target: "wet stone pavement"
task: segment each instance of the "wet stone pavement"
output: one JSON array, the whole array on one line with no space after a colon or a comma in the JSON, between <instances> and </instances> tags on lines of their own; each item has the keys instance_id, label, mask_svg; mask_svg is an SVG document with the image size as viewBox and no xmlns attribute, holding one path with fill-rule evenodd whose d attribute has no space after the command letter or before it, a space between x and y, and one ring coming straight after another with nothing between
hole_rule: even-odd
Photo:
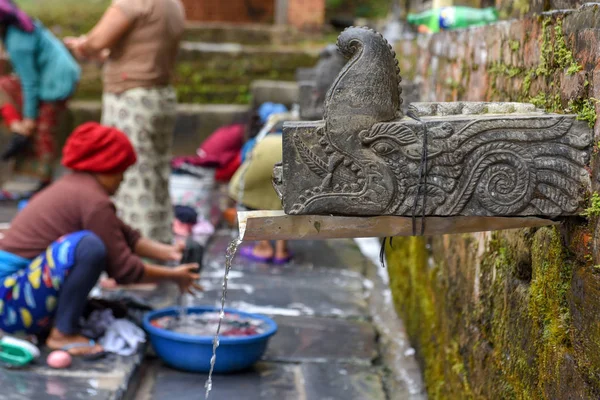
<instances>
[{"instance_id":1,"label":"wet stone pavement","mask_svg":"<svg viewBox=\"0 0 600 400\"><path fill-rule=\"evenodd\" d=\"M288 266L275 266L251 262L237 255L231 272L226 306L273 316L279 327L278 333L270 340L268 349L262 361L249 370L241 373L215 376L210 399L215 400L245 399L250 400L325 400L329 399L358 400L383 400L388 398L384 386L384 368L377 363L378 356L377 335L369 316L365 293L365 279L362 273L369 262L350 241L300 241L289 243L296 259ZM138 393L138 399L169 400L173 398L194 399L203 398L203 386L206 376L175 371L155 360L146 378L146 384ZM219 305L224 268L223 263L225 250L232 237L231 232L223 231L214 236L206 255L202 283L206 290L201 297L192 301L196 305Z\"/></svg>"},{"instance_id":2,"label":"wet stone pavement","mask_svg":"<svg viewBox=\"0 0 600 400\"><path fill-rule=\"evenodd\" d=\"M375 329L372 304L368 295L374 284L364 276L377 269L350 240L335 241L305 241L289 242L295 259L289 266L275 266L251 262L237 255L230 276L227 307L265 314L274 318L279 326L278 333L271 339L263 360L248 371L229 375L215 375L210 400L388 400L423 399L418 381L417 392L404 384L391 383L389 369L381 363L387 352L379 347L381 338ZM34 365L22 370L0 369L0 400L69 400L73 399L142 400L203 399L206 375L180 372L167 367L153 355L152 350L144 347L133 357L109 356L101 360L86 362L76 358L70 369L54 370L45 365L45 354ZM189 300L192 305L218 305L220 301L225 251L233 233L224 229L211 239L206 252L201 284L206 288L199 298ZM152 291L127 292L156 308L173 305L177 297L177 288L167 285ZM16 205L0 207L0 222L9 222L16 210ZM412 363L407 368L409 376L421 378ZM114 293L102 293L104 298L112 298ZM397 329L391 337L403 335ZM399 347L409 348L400 339Z\"/></svg>"}]
</instances>

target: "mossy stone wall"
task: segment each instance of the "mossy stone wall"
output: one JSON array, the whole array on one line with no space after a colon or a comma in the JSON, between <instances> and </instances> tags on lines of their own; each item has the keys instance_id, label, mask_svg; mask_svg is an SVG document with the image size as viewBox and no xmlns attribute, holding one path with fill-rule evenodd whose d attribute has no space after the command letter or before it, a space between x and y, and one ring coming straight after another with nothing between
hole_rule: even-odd
<instances>
[{"instance_id":1,"label":"mossy stone wall","mask_svg":"<svg viewBox=\"0 0 600 400\"><path fill-rule=\"evenodd\" d=\"M423 369L429 396L434 399L600 399L600 245L597 214L591 205L589 216L571 219L556 227L434 237L394 239L393 246L387 248L392 290L397 310L404 320ZM422 100L454 101L459 100L532 101L549 111L576 113L594 128L597 143L600 122L596 118L600 96L600 13L597 6L587 6L577 11L537 15L485 27L426 36L398 44L397 51L403 75L422 82ZM590 166L594 190L598 191L598 165L596 153Z\"/></svg>"},{"instance_id":2,"label":"mossy stone wall","mask_svg":"<svg viewBox=\"0 0 600 400\"><path fill-rule=\"evenodd\" d=\"M600 356L599 301L600 277L593 266L577 259L565 243L564 233L557 227L544 228L465 235L452 235L430 239L406 238L394 241L393 248L388 248L388 261L395 304L404 321L423 368L429 397L433 399L539 399L600 398Z\"/></svg>"},{"instance_id":3,"label":"mossy stone wall","mask_svg":"<svg viewBox=\"0 0 600 400\"><path fill-rule=\"evenodd\" d=\"M191 49L181 51L177 64L173 83L177 91L179 103L212 104L250 104L250 86L253 81L264 79L284 81L294 81L296 69L300 67L312 67L317 63L318 51L314 50L252 47L254 48L241 48L241 51L207 51L199 49L195 50ZM102 90L101 65L90 63L83 66L83 75L76 94L75 98L82 100L89 100L100 99Z\"/></svg>"}]
</instances>

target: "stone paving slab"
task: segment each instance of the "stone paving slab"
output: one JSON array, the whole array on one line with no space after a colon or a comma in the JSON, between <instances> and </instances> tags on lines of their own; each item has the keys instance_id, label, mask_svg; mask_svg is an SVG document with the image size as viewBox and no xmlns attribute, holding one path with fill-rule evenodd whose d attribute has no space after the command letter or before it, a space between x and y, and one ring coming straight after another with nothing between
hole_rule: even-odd
<instances>
[{"instance_id":1,"label":"stone paving slab","mask_svg":"<svg viewBox=\"0 0 600 400\"><path fill-rule=\"evenodd\" d=\"M242 257L237 256L229 278L227 306L253 312L275 315L298 315L355 318L366 318L366 302L363 295L364 277L359 272L345 269L337 257L342 252L338 249L328 248L328 242L318 242L320 247L316 249L308 247L311 243L297 242L292 250L300 261L303 256L317 252L326 256L330 260L316 265L309 263L295 263L285 266L275 266L262 263L253 263ZM193 300L193 305L216 305L220 303L224 265L224 252L230 240L231 235L222 233L215 236L208 248L201 280L206 291Z\"/></svg>"},{"instance_id":2,"label":"stone paving slab","mask_svg":"<svg viewBox=\"0 0 600 400\"><path fill-rule=\"evenodd\" d=\"M80 399L107 399L116 400L121 399L127 394L143 359L144 347L138 353L130 357L124 357L110 354L100 360L88 361L73 356L73 364L67 369L52 369L45 364L45 360L49 351L43 348L41 358L26 368L17 370L9 369L0 369L0 399L14 400L21 399L59 399L63 400Z\"/></svg>"},{"instance_id":3,"label":"stone paving slab","mask_svg":"<svg viewBox=\"0 0 600 400\"><path fill-rule=\"evenodd\" d=\"M328 364L284 364L262 362L245 372L228 375L216 375L213 379L213 389L210 396L211 400L327 400L384 400L385 396L381 379L377 368L352 365ZM162 366L158 371L151 397L154 400L191 399L202 399L204 392L203 385L207 375L183 373Z\"/></svg>"},{"instance_id":4,"label":"stone paving slab","mask_svg":"<svg viewBox=\"0 0 600 400\"><path fill-rule=\"evenodd\" d=\"M268 287L268 280L263 288L239 287L231 286L228 291L226 305L230 308L234 308L249 312L256 312L271 315L286 315L295 316L302 315L315 316L367 318L366 301L355 292L334 288L324 289L323 285L314 287L295 287L291 285L276 287ZM208 288L193 299L192 305L220 305L221 289L219 285Z\"/></svg>"},{"instance_id":5,"label":"stone paving slab","mask_svg":"<svg viewBox=\"0 0 600 400\"><path fill-rule=\"evenodd\" d=\"M4 400L75 400L79 399L94 400L108 400L113 399L114 391L112 388L104 388L98 379L83 376L79 377L60 377L49 375L38 375L33 380L31 374L26 371L10 370L2 370L0 373L0 398Z\"/></svg>"},{"instance_id":6,"label":"stone paving slab","mask_svg":"<svg viewBox=\"0 0 600 400\"><path fill-rule=\"evenodd\" d=\"M356 363L369 365L377 355L376 334L371 324L364 322L326 318L278 316L274 318L278 325L278 332L270 340L264 359L268 361L301 362L339 362Z\"/></svg>"},{"instance_id":7,"label":"stone paving slab","mask_svg":"<svg viewBox=\"0 0 600 400\"><path fill-rule=\"evenodd\" d=\"M339 240L321 241L304 240L300 241L289 241L290 250L294 256L293 262L286 267L290 268L311 270L316 267L321 268L329 268L338 270L351 271L362 273L366 265L365 260L355 246L348 240ZM220 262L224 263L224 257L228 244L232 241L233 237L230 231L221 231L214 236L207 251L206 259L212 262ZM269 264L252 262L238 255L233 260L234 269L245 270L258 270L265 269ZM244 242L241 246L248 246L253 244L251 242ZM269 265L272 268L283 268Z\"/></svg>"},{"instance_id":8,"label":"stone paving slab","mask_svg":"<svg viewBox=\"0 0 600 400\"><path fill-rule=\"evenodd\" d=\"M296 287L319 287L325 290L334 289L339 289L363 293L365 280L363 276L351 271L346 271L321 268L316 268L310 271L292 266L283 268L272 266L251 270L241 269L232 269L229 276L229 283L233 285L245 285L260 289L291 286ZM212 262L202 273L202 282L207 290L214 285L221 287L225 268L219 263Z\"/></svg>"}]
</instances>

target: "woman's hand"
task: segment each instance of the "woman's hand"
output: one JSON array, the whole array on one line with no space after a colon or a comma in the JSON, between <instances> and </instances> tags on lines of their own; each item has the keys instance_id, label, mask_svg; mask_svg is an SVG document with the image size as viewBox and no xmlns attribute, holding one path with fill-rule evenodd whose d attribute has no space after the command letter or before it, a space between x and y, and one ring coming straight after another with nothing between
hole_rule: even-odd
<instances>
[{"instance_id":1,"label":"woman's hand","mask_svg":"<svg viewBox=\"0 0 600 400\"><path fill-rule=\"evenodd\" d=\"M24 135L24 131L23 126L21 121L15 121L10 124L10 130L11 132L20 134Z\"/></svg>"},{"instance_id":2,"label":"woman's hand","mask_svg":"<svg viewBox=\"0 0 600 400\"><path fill-rule=\"evenodd\" d=\"M193 289L201 291L203 290L202 286L196 282L200 279L200 275L197 272L199 268L198 264L185 264L174 268L173 273L173 279L178 285L182 293L188 293L193 294Z\"/></svg>"},{"instance_id":3,"label":"woman's hand","mask_svg":"<svg viewBox=\"0 0 600 400\"><path fill-rule=\"evenodd\" d=\"M203 290L201 286L196 282L200 279L199 270L199 265L195 263L190 264L185 264L174 268L147 264L144 265L144 273L139 283L159 283L165 281L171 281L177 284L183 293L189 293L193 294L193 290Z\"/></svg>"},{"instance_id":4,"label":"woman's hand","mask_svg":"<svg viewBox=\"0 0 600 400\"><path fill-rule=\"evenodd\" d=\"M181 261L185 244L181 243L178 243L174 245L168 245L151 240L147 238L140 238L137 243L134 252L141 257L157 260L164 262L169 262L174 261L178 263Z\"/></svg>"},{"instance_id":5,"label":"woman's hand","mask_svg":"<svg viewBox=\"0 0 600 400\"><path fill-rule=\"evenodd\" d=\"M68 36L63 38L63 42L67 48L72 49L76 44L79 38L77 37L72 36Z\"/></svg>"},{"instance_id":6,"label":"woman's hand","mask_svg":"<svg viewBox=\"0 0 600 400\"><path fill-rule=\"evenodd\" d=\"M168 257L167 257L169 261L174 261L179 262L182 260L184 249L185 251L185 243L183 242L177 242L177 243L171 246L168 253Z\"/></svg>"},{"instance_id":7,"label":"woman's hand","mask_svg":"<svg viewBox=\"0 0 600 400\"><path fill-rule=\"evenodd\" d=\"M86 36L84 35L79 37L64 37L63 41L65 45L73 54L77 59L82 60L88 59L87 58L82 50L82 43L86 40Z\"/></svg>"},{"instance_id":8,"label":"woman's hand","mask_svg":"<svg viewBox=\"0 0 600 400\"><path fill-rule=\"evenodd\" d=\"M27 136L29 136L33 134L37 126L36 120L27 118L21 121L21 127L22 131L21 133Z\"/></svg>"}]
</instances>

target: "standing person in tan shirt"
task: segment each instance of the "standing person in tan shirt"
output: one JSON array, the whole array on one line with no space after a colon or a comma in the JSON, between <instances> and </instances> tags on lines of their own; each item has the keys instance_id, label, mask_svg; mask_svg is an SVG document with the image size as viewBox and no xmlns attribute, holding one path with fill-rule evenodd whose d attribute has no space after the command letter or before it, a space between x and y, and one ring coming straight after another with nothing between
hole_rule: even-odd
<instances>
[{"instance_id":1,"label":"standing person in tan shirt","mask_svg":"<svg viewBox=\"0 0 600 400\"><path fill-rule=\"evenodd\" d=\"M176 93L170 85L180 41L184 32L185 14L180 0L114 0L102 18L89 34L78 38L66 38L65 43L80 58L86 59L107 57L104 72L104 86L102 120L104 125L116 127L127 134L138 154L138 162L127 173L122 187L114 198L119 214L125 221L141 231L144 236L166 243L172 241L171 222L173 213L168 190L169 166L176 113Z\"/></svg>"}]
</instances>

